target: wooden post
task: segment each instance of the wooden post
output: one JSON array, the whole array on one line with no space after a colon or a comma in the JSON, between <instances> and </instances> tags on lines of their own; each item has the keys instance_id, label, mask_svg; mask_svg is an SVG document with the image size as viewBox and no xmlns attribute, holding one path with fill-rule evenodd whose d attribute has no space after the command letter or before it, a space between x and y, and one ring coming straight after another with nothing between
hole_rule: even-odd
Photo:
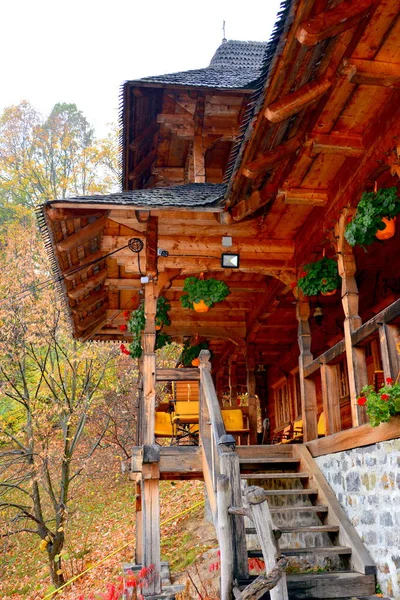
<instances>
[{"instance_id":1,"label":"wooden post","mask_svg":"<svg viewBox=\"0 0 400 600\"><path fill-rule=\"evenodd\" d=\"M266 572L272 571L275 567L280 557L280 551L274 533L274 528L271 516L266 499L266 495L264 490L256 486L251 486L246 489L246 498L249 508L260 543L266 568ZM270 596L271 600L288 600L288 596L286 578L286 574L282 572L282 576L277 584L270 592Z\"/></svg>"},{"instance_id":2,"label":"wooden post","mask_svg":"<svg viewBox=\"0 0 400 600\"><path fill-rule=\"evenodd\" d=\"M312 379L304 377L304 367L313 361L313 356L311 353L311 334L309 322L310 310L309 302L300 291L296 309L296 314L298 322L298 342L300 351L299 360L299 374L302 410L303 430L303 438L305 442L310 441L317 438L317 403L316 398L315 383Z\"/></svg>"},{"instance_id":3,"label":"wooden post","mask_svg":"<svg viewBox=\"0 0 400 600\"><path fill-rule=\"evenodd\" d=\"M385 378L391 378L395 381L399 374L400 365L399 354L396 347L396 341L399 341L399 337L400 331L398 325L381 324L379 330L379 336L382 360L382 364Z\"/></svg>"},{"instance_id":4,"label":"wooden post","mask_svg":"<svg viewBox=\"0 0 400 600\"><path fill-rule=\"evenodd\" d=\"M221 600L231 600L233 583L233 552L232 543L231 518L227 512L231 503L231 496L229 488L229 480L227 476L223 475L219 475L217 481L217 496L218 518L218 536L220 552L221 578L221 586L220 590L221 596Z\"/></svg>"},{"instance_id":5,"label":"wooden post","mask_svg":"<svg viewBox=\"0 0 400 600\"><path fill-rule=\"evenodd\" d=\"M248 579L248 559L244 521L242 517L234 516L232 519L232 533L231 544L234 551L234 574L235 578ZM239 457L232 449L227 447L220 455L220 467L221 473L227 476L229 481L231 492L231 506L242 507L242 496ZM223 446L220 443L220 449L224 450Z\"/></svg>"},{"instance_id":6,"label":"wooden post","mask_svg":"<svg viewBox=\"0 0 400 600\"><path fill-rule=\"evenodd\" d=\"M151 282L145 285L145 311L146 323L143 338L143 416L144 420L142 480L143 557L143 564L147 567L154 564L154 575L149 583L142 592L144 596L157 594L161 592L160 537L159 481L159 451L154 444L155 416L155 399L156 395L155 388L156 377L155 348L155 319L157 299L154 283Z\"/></svg>"},{"instance_id":7,"label":"wooden post","mask_svg":"<svg viewBox=\"0 0 400 600\"><path fill-rule=\"evenodd\" d=\"M142 535L143 529L142 498L141 483L141 476L139 473L135 484L136 498L135 497L136 503L136 534L135 557L135 563L139 565L143 564L143 539Z\"/></svg>"},{"instance_id":8,"label":"wooden post","mask_svg":"<svg viewBox=\"0 0 400 600\"><path fill-rule=\"evenodd\" d=\"M247 381L247 386L249 409L248 417L249 415L250 435L250 442L253 446L257 444L257 409L256 386L256 381L255 370L256 366L255 361L255 344L248 344L246 348L246 359Z\"/></svg>"},{"instance_id":9,"label":"wooden post","mask_svg":"<svg viewBox=\"0 0 400 600\"><path fill-rule=\"evenodd\" d=\"M344 210L335 229L338 253L338 270L342 280L342 303L345 316L344 327L344 334L349 383L350 398L353 427L357 427L367 421L365 408L357 405L357 397L364 386L368 384L367 368L364 348L353 346L351 336L352 333L361 326L362 322L358 314L359 304L359 297L357 284L355 279L356 267L355 259L352 248L349 245L344 237L344 233L349 212Z\"/></svg>"},{"instance_id":10,"label":"wooden post","mask_svg":"<svg viewBox=\"0 0 400 600\"><path fill-rule=\"evenodd\" d=\"M231 406L236 406L237 402L237 364L235 359L232 357L229 361L229 378L230 398L230 402Z\"/></svg>"},{"instance_id":11,"label":"wooden post","mask_svg":"<svg viewBox=\"0 0 400 600\"><path fill-rule=\"evenodd\" d=\"M326 435L330 435L337 432L341 431L340 399L339 394L338 372L336 365L321 364L321 371L322 393L323 409L325 417Z\"/></svg>"}]
</instances>

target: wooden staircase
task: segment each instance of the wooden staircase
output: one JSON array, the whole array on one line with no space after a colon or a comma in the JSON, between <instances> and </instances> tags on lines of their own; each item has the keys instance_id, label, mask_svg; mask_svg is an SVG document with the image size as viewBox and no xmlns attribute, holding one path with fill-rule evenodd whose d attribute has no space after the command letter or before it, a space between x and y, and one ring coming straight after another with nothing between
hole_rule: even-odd
<instances>
[{"instance_id":1,"label":"wooden staircase","mask_svg":"<svg viewBox=\"0 0 400 600\"><path fill-rule=\"evenodd\" d=\"M299 445L249 446L236 447L240 462L241 478L249 485L256 485L265 489L270 510L276 528L280 530L282 535L279 541L281 553L288 557L287 582L290 600L365 597L375 593L375 565L305 446ZM246 535L249 557L262 557L255 531L246 518Z\"/></svg>"}]
</instances>

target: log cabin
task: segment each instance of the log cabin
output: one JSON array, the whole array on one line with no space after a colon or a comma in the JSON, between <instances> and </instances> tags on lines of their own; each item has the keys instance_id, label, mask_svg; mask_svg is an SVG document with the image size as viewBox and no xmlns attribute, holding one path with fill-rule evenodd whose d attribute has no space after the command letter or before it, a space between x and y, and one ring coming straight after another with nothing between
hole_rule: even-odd
<instances>
[{"instance_id":1,"label":"log cabin","mask_svg":"<svg viewBox=\"0 0 400 600\"><path fill-rule=\"evenodd\" d=\"M150 597L169 597L160 577L159 480L164 479L203 478L222 550L221 598L230 598L235 587L248 580L248 557L260 551L245 546L254 529L243 520L242 480L263 485L275 528L281 529L280 551L292 561L292 573L285 578L289 598L337 598L373 595L377 581L386 595L400 598L400 538L392 528L400 524L400 415L374 428L369 424L365 408L356 401L365 385L380 386L385 378L398 379L400 360L400 235L362 247L349 245L344 234L364 192L399 186L400 164L400 0L285 0L269 42L223 41L207 68L125 82L122 88L121 133L122 192L107 195L50 200L38 208L38 218L75 339L123 342L129 345L133 335L123 328L126 311L134 311L144 298L146 323L142 339L140 424L130 466L137 491L136 564L155 565L156 576L144 593ZM176 390L197 390L198 413L195 443L156 444L156 382L172 381ZM155 354L157 297L168 300L170 324L163 329L172 339L191 344L206 341L210 352L201 352L199 368L157 369ZM342 288L331 295L305 295L297 284L304 267L323 257L336 260ZM182 307L180 300L187 276L223 281L230 295L201 314ZM221 408L239 406L245 421L229 430ZM228 520L221 502L224 476L228 478Z\"/></svg>"}]
</instances>

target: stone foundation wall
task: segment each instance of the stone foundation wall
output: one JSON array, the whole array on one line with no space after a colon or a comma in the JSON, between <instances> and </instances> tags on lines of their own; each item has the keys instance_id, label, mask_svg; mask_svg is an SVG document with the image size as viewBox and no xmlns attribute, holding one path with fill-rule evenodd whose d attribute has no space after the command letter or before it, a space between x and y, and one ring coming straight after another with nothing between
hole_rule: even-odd
<instances>
[{"instance_id":1,"label":"stone foundation wall","mask_svg":"<svg viewBox=\"0 0 400 600\"><path fill-rule=\"evenodd\" d=\"M400 600L400 438L390 441L316 458L316 462L336 495L341 505L376 563L378 571L377 575L378 581L384 595Z\"/></svg>"}]
</instances>

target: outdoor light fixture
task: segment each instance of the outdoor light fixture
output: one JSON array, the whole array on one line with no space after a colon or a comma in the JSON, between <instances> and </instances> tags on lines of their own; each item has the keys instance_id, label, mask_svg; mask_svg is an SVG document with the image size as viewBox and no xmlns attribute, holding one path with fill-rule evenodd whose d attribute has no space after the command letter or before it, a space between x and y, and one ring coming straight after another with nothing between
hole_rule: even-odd
<instances>
[{"instance_id":1,"label":"outdoor light fixture","mask_svg":"<svg viewBox=\"0 0 400 600\"><path fill-rule=\"evenodd\" d=\"M313 315L314 318L317 325L317 326L321 326L324 318L324 314L321 306L319 305L318 304L315 308Z\"/></svg>"},{"instance_id":2,"label":"outdoor light fixture","mask_svg":"<svg viewBox=\"0 0 400 600\"><path fill-rule=\"evenodd\" d=\"M223 253L221 256L221 266L224 268L239 268L240 259L240 255L239 254L227 253Z\"/></svg>"}]
</instances>

